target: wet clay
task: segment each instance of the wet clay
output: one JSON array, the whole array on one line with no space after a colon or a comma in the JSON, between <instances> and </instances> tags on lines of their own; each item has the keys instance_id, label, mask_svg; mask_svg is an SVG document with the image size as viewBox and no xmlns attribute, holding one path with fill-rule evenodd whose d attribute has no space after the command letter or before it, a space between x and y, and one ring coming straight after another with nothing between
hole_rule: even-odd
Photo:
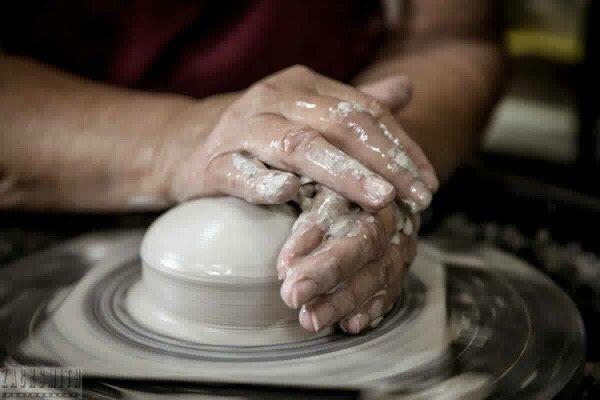
<instances>
[{"instance_id":1,"label":"wet clay","mask_svg":"<svg viewBox=\"0 0 600 400\"><path fill-rule=\"evenodd\" d=\"M253 205L237 198L223 197L198 199L177 206L158 218L148 230L141 245L142 278L129 292L126 302L128 311L137 322L150 330L182 340L217 345L258 345L288 343L307 339L314 336L301 328L298 322L298 311L288 308L280 298L276 267L277 257L298 216L292 208L286 205L270 206Z\"/></svg>"}]
</instances>

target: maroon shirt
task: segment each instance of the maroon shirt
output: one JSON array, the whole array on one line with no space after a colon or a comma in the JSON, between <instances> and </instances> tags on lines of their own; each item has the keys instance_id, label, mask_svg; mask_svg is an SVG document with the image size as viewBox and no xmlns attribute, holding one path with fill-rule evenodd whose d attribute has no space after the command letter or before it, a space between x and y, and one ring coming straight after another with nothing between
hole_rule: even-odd
<instances>
[{"instance_id":1,"label":"maroon shirt","mask_svg":"<svg viewBox=\"0 0 600 400\"><path fill-rule=\"evenodd\" d=\"M348 80L366 64L376 45L381 26L379 2L359 0L289 0L224 1L116 0L55 0L20 2L18 8L4 14L1 41L6 51L29 56L90 78L128 87L172 92L201 97L217 93L243 89L264 76L291 65L303 64L337 80Z\"/></svg>"}]
</instances>

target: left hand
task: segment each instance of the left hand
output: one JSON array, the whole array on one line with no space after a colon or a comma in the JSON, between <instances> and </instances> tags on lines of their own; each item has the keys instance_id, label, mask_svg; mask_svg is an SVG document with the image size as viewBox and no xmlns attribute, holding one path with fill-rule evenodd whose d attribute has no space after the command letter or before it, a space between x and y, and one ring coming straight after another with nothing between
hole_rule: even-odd
<instances>
[{"instance_id":1,"label":"left hand","mask_svg":"<svg viewBox=\"0 0 600 400\"><path fill-rule=\"evenodd\" d=\"M385 313L391 308L401 292L405 272L415 256L417 219L408 213L404 213L394 204L371 214L357 208L351 210L347 200L326 188L318 186L317 196L302 204L304 210L279 256L278 271L280 279L284 280L281 290L281 296L288 306L301 309L299 317L300 323L307 330L317 332L336 323L348 333L358 333L368 327L377 325Z\"/></svg>"}]
</instances>

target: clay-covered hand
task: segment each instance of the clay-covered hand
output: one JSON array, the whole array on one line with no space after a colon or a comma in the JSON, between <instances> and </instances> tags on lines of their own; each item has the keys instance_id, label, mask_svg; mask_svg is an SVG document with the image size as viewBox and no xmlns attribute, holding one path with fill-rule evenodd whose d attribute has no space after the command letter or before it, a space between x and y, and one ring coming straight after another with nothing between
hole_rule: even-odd
<instances>
[{"instance_id":1,"label":"clay-covered hand","mask_svg":"<svg viewBox=\"0 0 600 400\"><path fill-rule=\"evenodd\" d=\"M415 256L418 217L400 210L395 203L371 214L357 208L351 209L347 200L328 189L322 187L313 199L304 199L302 204L303 212L295 225L290 237L284 245L278 260L278 273L283 282L281 289L281 296L288 306L301 309L299 317L301 325L309 331L317 332L338 322L343 329L350 333L357 333L368 327L376 326L401 293L405 272Z\"/></svg>"},{"instance_id":2,"label":"clay-covered hand","mask_svg":"<svg viewBox=\"0 0 600 400\"><path fill-rule=\"evenodd\" d=\"M357 89L320 75L307 68L295 66L270 76L252 86L232 103L222 114L217 124L203 141L191 139L189 155L181 157L175 164L172 180L171 196L180 201L193 197L216 195L233 195L258 204L283 203L293 198L299 187L299 176L304 176L322 184L367 210L377 210L390 204L395 199L403 200L417 211L427 207L438 184L433 168L419 147L402 129L388 110L387 105L402 103L406 97L406 84L397 79L380 82L366 87L374 95L368 95Z\"/></svg>"}]
</instances>

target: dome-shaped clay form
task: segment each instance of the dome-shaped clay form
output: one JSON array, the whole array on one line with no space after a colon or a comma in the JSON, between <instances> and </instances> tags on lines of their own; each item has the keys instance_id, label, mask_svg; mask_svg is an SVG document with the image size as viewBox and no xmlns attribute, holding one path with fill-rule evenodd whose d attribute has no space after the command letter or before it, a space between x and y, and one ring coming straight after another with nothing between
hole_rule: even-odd
<instances>
[{"instance_id":1,"label":"dome-shaped clay form","mask_svg":"<svg viewBox=\"0 0 600 400\"><path fill-rule=\"evenodd\" d=\"M147 231L141 246L143 272L141 281L132 287L127 298L128 311L138 323L153 331L182 340L219 345L263 345L285 343L306 339L312 336L299 326L297 311L288 308L280 298L276 267L277 256L298 215L288 206L257 206L235 198L223 197L198 199L179 205L158 218Z\"/></svg>"},{"instance_id":2,"label":"dome-shaped clay form","mask_svg":"<svg viewBox=\"0 0 600 400\"><path fill-rule=\"evenodd\" d=\"M290 206L257 206L236 198L224 197L222 198L204 198L184 203L170 210L155 221L147 231L141 246L141 256L144 263L157 270L173 276L181 276L187 280L192 279L228 282L235 280L251 280L270 281L277 278L276 263L280 249L289 235L297 216Z\"/></svg>"}]
</instances>

